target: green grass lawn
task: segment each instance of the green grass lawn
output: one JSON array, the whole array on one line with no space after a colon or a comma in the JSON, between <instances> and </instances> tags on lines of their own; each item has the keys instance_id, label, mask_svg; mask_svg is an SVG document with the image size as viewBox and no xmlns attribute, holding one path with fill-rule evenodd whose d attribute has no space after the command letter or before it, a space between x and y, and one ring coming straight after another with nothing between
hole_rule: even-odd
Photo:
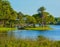
<instances>
[{"instance_id":1,"label":"green grass lawn","mask_svg":"<svg viewBox=\"0 0 60 47\"><path fill-rule=\"evenodd\" d=\"M1 29L0 27L0 32L3 31L7 31L16 30L16 28L10 28L2 27Z\"/></svg>"},{"instance_id":2,"label":"green grass lawn","mask_svg":"<svg viewBox=\"0 0 60 47\"><path fill-rule=\"evenodd\" d=\"M48 26L44 26L46 27L41 27L29 28L24 28L27 30L49 30L53 29Z\"/></svg>"}]
</instances>

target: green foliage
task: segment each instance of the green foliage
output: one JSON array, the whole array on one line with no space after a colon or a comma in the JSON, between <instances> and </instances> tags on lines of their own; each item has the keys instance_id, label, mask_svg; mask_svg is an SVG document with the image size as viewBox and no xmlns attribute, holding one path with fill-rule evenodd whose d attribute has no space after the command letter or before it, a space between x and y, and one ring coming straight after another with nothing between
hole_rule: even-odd
<instances>
[{"instance_id":1,"label":"green foliage","mask_svg":"<svg viewBox=\"0 0 60 47\"><path fill-rule=\"evenodd\" d=\"M39 26L43 25L41 26L46 26L48 24L60 24L60 19L58 18L53 17L51 14L45 11L46 10L44 6L43 8L43 6L38 9L38 14L34 14L33 16L25 15L24 14L20 12L16 12L11 6L9 1L7 0L0 0L0 20L1 24L0 22L1 26L0 27L15 27L15 25L22 26L27 25L28 27L28 23L30 26L30 24L34 24L31 26L35 27L35 24L39 24Z\"/></svg>"},{"instance_id":2,"label":"green foliage","mask_svg":"<svg viewBox=\"0 0 60 47\"><path fill-rule=\"evenodd\" d=\"M40 10L38 14L34 14L33 17L35 17L37 21L37 24L44 26L45 26L52 23L53 24L57 23L56 22L54 17L49 13L44 11L45 10L44 7L42 7L37 10ZM42 9L44 10L41 10Z\"/></svg>"},{"instance_id":3,"label":"green foliage","mask_svg":"<svg viewBox=\"0 0 60 47\"><path fill-rule=\"evenodd\" d=\"M49 13L44 10L46 10L44 6L43 8L43 6L38 9L38 14L34 14L33 16L25 15L22 13L21 12L17 13L11 6L8 0L0 0L0 18L1 24L0 22L1 26L0 27L15 27L16 25L21 26L25 26L25 25L29 26L30 25L34 27L35 27L35 24L39 24L39 26L42 26L40 25L45 26L49 24L60 24L60 18L56 18L54 17Z\"/></svg>"},{"instance_id":4,"label":"green foliage","mask_svg":"<svg viewBox=\"0 0 60 47\"><path fill-rule=\"evenodd\" d=\"M33 16L25 15L26 17L26 21L25 19L27 26L32 25L34 27L35 27L36 21L36 20Z\"/></svg>"},{"instance_id":5,"label":"green foliage","mask_svg":"<svg viewBox=\"0 0 60 47\"><path fill-rule=\"evenodd\" d=\"M59 25L60 25L60 17L56 17L58 18L55 18L56 23L54 24Z\"/></svg>"},{"instance_id":6,"label":"green foliage","mask_svg":"<svg viewBox=\"0 0 60 47\"><path fill-rule=\"evenodd\" d=\"M0 47L60 47L60 41L53 41L46 38L42 36L39 36L36 40L26 39L15 39L13 36L9 38L10 37L6 37L7 35L6 34L1 38L0 39ZM2 33L0 36L3 35Z\"/></svg>"},{"instance_id":7,"label":"green foliage","mask_svg":"<svg viewBox=\"0 0 60 47\"><path fill-rule=\"evenodd\" d=\"M35 18L31 16L27 16L26 19L26 23L30 23L28 24L32 23L30 24L35 23L36 23L36 19Z\"/></svg>"},{"instance_id":8,"label":"green foliage","mask_svg":"<svg viewBox=\"0 0 60 47\"><path fill-rule=\"evenodd\" d=\"M17 17L18 21L17 25L18 23L20 26L24 26L25 24L24 16L23 13L19 12Z\"/></svg>"},{"instance_id":9,"label":"green foliage","mask_svg":"<svg viewBox=\"0 0 60 47\"><path fill-rule=\"evenodd\" d=\"M46 10L45 7L43 7L43 6L39 8L38 11L40 14L40 11L43 12Z\"/></svg>"},{"instance_id":10,"label":"green foliage","mask_svg":"<svg viewBox=\"0 0 60 47\"><path fill-rule=\"evenodd\" d=\"M11 25L11 21L14 20L16 20L17 16L17 12L13 10L13 9L10 4L8 0L1 0L0 3L0 20L2 21L3 19L4 23L3 25L6 26L6 24L7 20L9 24ZM10 26L10 27L11 27L12 26Z\"/></svg>"}]
</instances>

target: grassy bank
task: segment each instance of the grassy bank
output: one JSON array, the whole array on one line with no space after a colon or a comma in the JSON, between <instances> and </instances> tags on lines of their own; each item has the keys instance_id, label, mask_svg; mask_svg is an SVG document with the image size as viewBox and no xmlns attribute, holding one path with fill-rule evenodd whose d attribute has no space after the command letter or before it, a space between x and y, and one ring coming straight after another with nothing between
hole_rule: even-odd
<instances>
[{"instance_id":1,"label":"grassy bank","mask_svg":"<svg viewBox=\"0 0 60 47\"><path fill-rule=\"evenodd\" d=\"M43 26L45 27L38 27L32 28L34 27L30 28L24 28L27 30L51 30L53 29L48 26Z\"/></svg>"},{"instance_id":2,"label":"grassy bank","mask_svg":"<svg viewBox=\"0 0 60 47\"><path fill-rule=\"evenodd\" d=\"M22 39L15 39L14 37L12 38L8 39L10 38L0 38L0 47L60 47L60 42L59 44L60 41L51 41L47 39L42 37L38 38L36 39L38 40L28 40L24 39L26 40Z\"/></svg>"},{"instance_id":3,"label":"grassy bank","mask_svg":"<svg viewBox=\"0 0 60 47\"><path fill-rule=\"evenodd\" d=\"M2 27L4 28L0 28L0 32L5 31L17 30L15 29L17 28L10 28Z\"/></svg>"}]
</instances>

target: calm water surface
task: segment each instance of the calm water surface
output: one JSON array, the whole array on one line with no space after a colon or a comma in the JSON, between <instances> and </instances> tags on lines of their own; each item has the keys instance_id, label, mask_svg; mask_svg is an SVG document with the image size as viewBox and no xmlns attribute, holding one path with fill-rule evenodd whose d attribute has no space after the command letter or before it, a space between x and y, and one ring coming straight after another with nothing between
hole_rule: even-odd
<instances>
[{"instance_id":1,"label":"calm water surface","mask_svg":"<svg viewBox=\"0 0 60 47\"><path fill-rule=\"evenodd\" d=\"M60 40L60 25L51 25L51 27L55 29L51 30L42 31L32 30L17 30L10 32L12 31L8 32L8 36L11 36L9 37L14 36L16 38L25 38L23 39L27 38L32 39L36 39L37 37L42 35L43 36L50 39L55 40Z\"/></svg>"}]
</instances>

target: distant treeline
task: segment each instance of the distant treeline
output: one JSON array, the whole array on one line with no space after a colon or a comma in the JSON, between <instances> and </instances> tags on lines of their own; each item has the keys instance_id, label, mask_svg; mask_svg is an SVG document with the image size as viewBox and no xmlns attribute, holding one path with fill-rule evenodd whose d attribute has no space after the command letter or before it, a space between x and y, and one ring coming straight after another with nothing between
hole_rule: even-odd
<instances>
[{"instance_id":1,"label":"distant treeline","mask_svg":"<svg viewBox=\"0 0 60 47\"><path fill-rule=\"evenodd\" d=\"M43 8L43 6L36 10L39 12L37 14L33 14L32 16L26 14L25 16L24 14L20 12L16 12L11 6L9 1L5 0L0 0L0 27L12 27L19 26L23 26L27 25L27 26L31 24L32 24L34 28L35 26L35 24L39 24L40 27L40 25L45 26L51 24L56 25L60 25L60 17L55 17L51 15L53 14L49 14L51 13L44 11L46 10L44 6Z\"/></svg>"}]
</instances>

